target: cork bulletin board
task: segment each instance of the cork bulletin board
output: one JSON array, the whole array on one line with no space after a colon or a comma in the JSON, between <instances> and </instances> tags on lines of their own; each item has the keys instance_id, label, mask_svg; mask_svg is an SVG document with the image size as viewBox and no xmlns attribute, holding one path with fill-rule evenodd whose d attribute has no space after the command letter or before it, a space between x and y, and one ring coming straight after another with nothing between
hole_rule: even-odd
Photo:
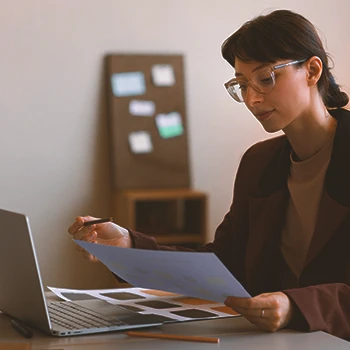
<instances>
[{"instance_id":1,"label":"cork bulletin board","mask_svg":"<svg viewBox=\"0 0 350 350\"><path fill-rule=\"evenodd\" d=\"M113 187L118 190L125 189L154 188L190 188L187 122L185 100L183 58L181 55L111 54L106 56L107 90Z\"/></svg>"}]
</instances>

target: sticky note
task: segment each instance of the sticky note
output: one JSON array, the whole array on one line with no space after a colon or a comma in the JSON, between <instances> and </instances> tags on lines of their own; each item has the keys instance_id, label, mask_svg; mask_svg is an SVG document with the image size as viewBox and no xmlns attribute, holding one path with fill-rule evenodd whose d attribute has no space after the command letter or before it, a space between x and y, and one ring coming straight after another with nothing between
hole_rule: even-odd
<instances>
[{"instance_id":1,"label":"sticky note","mask_svg":"<svg viewBox=\"0 0 350 350\"><path fill-rule=\"evenodd\" d=\"M116 73L111 76L111 85L113 94L118 97L132 96L141 95L145 94L146 90L146 87L144 75L142 72L126 72L124 73Z\"/></svg>"},{"instance_id":2,"label":"sticky note","mask_svg":"<svg viewBox=\"0 0 350 350\"><path fill-rule=\"evenodd\" d=\"M153 148L151 137L149 133L145 131L138 131L134 132L131 132L128 136L130 148L133 153L137 154L148 153L152 152Z\"/></svg>"},{"instance_id":3,"label":"sticky note","mask_svg":"<svg viewBox=\"0 0 350 350\"><path fill-rule=\"evenodd\" d=\"M181 115L177 112L170 112L172 113L164 114L158 114L155 118L155 120L157 127L159 133L162 138L170 138L182 135L184 130L183 129L182 120Z\"/></svg>"},{"instance_id":4,"label":"sticky note","mask_svg":"<svg viewBox=\"0 0 350 350\"><path fill-rule=\"evenodd\" d=\"M153 65L151 69L152 75L152 80L155 86L173 86L175 83L175 77L174 70L172 66L168 64L156 64L158 65Z\"/></svg>"},{"instance_id":5,"label":"sticky note","mask_svg":"<svg viewBox=\"0 0 350 350\"><path fill-rule=\"evenodd\" d=\"M153 116L155 112L155 104L153 101L139 100L131 100L129 104L129 112L131 115L138 116Z\"/></svg>"}]
</instances>

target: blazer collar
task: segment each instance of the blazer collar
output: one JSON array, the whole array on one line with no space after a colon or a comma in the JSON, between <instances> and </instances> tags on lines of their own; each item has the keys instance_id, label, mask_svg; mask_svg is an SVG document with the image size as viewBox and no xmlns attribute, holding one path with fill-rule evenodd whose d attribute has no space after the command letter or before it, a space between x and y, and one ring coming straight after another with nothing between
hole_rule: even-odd
<instances>
[{"instance_id":1,"label":"blazer collar","mask_svg":"<svg viewBox=\"0 0 350 350\"><path fill-rule=\"evenodd\" d=\"M263 172L258 185L258 196L267 197L280 190L287 185L287 179L289 174L290 164L290 153L292 149L288 139L284 136L282 143Z\"/></svg>"},{"instance_id":2,"label":"blazer collar","mask_svg":"<svg viewBox=\"0 0 350 350\"><path fill-rule=\"evenodd\" d=\"M338 120L338 124L335 136L332 155L325 179L326 189L330 196L333 199L340 204L346 207L350 207L350 165L348 164L350 160L350 111L343 109L337 109L335 110L330 110L331 115Z\"/></svg>"},{"instance_id":3,"label":"blazer collar","mask_svg":"<svg viewBox=\"0 0 350 350\"><path fill-rule=\"evenodd\" d=\"M325 192L321 200L318 218L312 240L310 244L305 263L304 268L313 260L332 237L338 228L350 211L350 166L346 163L350 161L350 112L343 109L338 109L330 111L331 115L338 120L337 130L335 136L332 154L325 178ZM258 231L264 241L266 247L271 241L278 245L279 239L275 239L281 232L284 222L275 218L284 218L286 199L288 195L287 181L290 168L290 158L291 146L286 137L285 137L260 178L257 197L251 199L251 209L257 206L261 209L253 211L263 213L265 208L269 208L270 215L263 215L264 219L261 222L265 228L264 232ZM285 197L285 201L280 199Z\"/></svg>"},{"instance_id":4,"label":"blazer collar","mask_svg":"<svg viewBox=\"0 0 350 350\"><path fill-rule=\"evenodd\" d=\"M350 165L346 165L350 160L350 110L341 109L329 110L329 112L338 122L334 142L333 149L325 180L325 187L331 198L343 206L350 207ZM258 191L258 196L266 197L287 186L287 181L290 169L290 155L292 148L286 136L282 141L281 145L271 160L263 173L259 182Z\"/></svg>"},{"instance_id":5,"label":"blazer collar","mask_svg":"<svg viewBox=\"0 0 350 350\"><path fill-rule=\"evenodd\" d=\"M330 240L341 224L348 215L350 210L349 208L342 205L338 202L331 198L327 192L324 192L323 196L320 203L318 218L316 224L304 264L304 268L313 260L322 249Z\"/></svg>"}]
</instances>

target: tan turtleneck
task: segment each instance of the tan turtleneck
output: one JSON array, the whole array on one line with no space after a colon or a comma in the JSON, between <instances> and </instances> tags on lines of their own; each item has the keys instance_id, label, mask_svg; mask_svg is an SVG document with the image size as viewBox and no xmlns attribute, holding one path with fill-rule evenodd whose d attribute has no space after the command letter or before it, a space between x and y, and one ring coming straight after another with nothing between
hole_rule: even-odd
<instances>
[{"instance_id":1,"label":"tan turtleneck","mask_svg":"<svg viewBox=\"0 0 350 350\"><path fill-rule=\"evenodd\" d=\"M291 154L291 165L290 174L288 180L288 186L290 197L287 210L285 227L283 227L280 248L285 260L292 271L298 279L301 273L314 230L317 218L320 200L324 190L324 183L326 171L328 167L332 150L334 137L333 136L321 150L309 159L302 161L294 161Z\"/></svg>"}]
</instances>

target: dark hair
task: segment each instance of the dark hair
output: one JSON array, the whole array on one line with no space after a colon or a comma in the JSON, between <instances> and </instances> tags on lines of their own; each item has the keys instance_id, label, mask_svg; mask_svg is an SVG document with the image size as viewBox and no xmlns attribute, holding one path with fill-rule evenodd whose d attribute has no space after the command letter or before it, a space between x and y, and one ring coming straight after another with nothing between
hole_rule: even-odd
<instances>
[{"instance_id":1,"label":"dark hair","mask_svg":"<svg viewBox=\"0 0 350 350\"><path fill-rule=\"evenodd\" d=\"M323 69L322 74L317 84L319 92L326 107L331 108L337 108L346 106L349 101L348 95L341 90L330 70L328 63L328 55L325 50L321 40L314 25L301 15L288 10L277 10L267 15L262 15L246 23L228 38L224 42L221 48L223 57L233 67L235 67L235 59L237 58L243 61L252 61L273 63L281 59L304 60L316 55L320 58L323 64Z\"/></svg>"}]
</instances>

